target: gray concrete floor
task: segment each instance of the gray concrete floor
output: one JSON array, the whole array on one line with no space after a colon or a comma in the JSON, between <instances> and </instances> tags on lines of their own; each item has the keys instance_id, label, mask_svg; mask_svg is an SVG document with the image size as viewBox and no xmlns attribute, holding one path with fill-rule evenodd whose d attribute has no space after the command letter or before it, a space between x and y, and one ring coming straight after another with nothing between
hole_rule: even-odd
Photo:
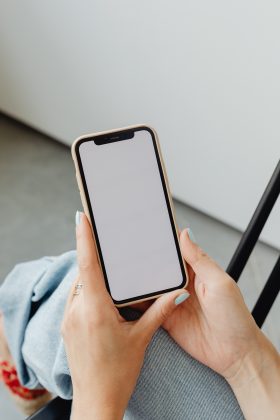
<instances>
[{"instance_id":1,"label":"gray concrete floor","mask_svg":"<svg viewBox=\"0 0 280 420\"><path fill-rule=\"evenodd\" d=\"M44 255L55 255L75 247L74 228L74 218L76 210L81 208L80 198L76 184L74 169L69 149L32 129L0 114L0 235L1 241L0 264L0 284L16 263L38 258ZM241 236L240 232L194 209L179 202L175 202L177 220L180 227L191 227L200 246L225 268L229 261ZM251 309L280 252L264 244L258 243L245 269L239 284L249 308ZM280 330L279 326L280 300L279 295L264 326L264 330L280 351ZM2 386L0 386L0 419L15 420L24 418L14 408Z\"/></svg>"}]
</instances>

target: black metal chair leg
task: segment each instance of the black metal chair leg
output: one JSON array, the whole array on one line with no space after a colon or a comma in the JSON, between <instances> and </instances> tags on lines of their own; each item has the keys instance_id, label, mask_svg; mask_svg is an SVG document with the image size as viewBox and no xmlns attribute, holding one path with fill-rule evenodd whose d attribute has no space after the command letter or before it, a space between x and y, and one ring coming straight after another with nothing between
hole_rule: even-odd
<instances>
[{"instance_id":1,"label":"black metal chair leg","mask_svg":"<svg viewBox=\"0 0 280 420\"><path fill-rule=\"evenodd\" d=\"M247 228L244 233L236 250L227 268L227 273L237 282L245 266L262 230L279 195L280 189L280 160L279 160L275 170L257 207Z\"/></svg>"},{"instance_id":2,"label":"black metal chair leg","mask_svg":"<svg viewBox=\"0 0 280 420\"><path fill-rule=\"evenodd\" d=\"M252 312L252 314L258 326L261 328L280 290L280 255L262 291Z\"/></svg>"},{"instance_id":3,"label":"black metal chair leg","mask_svg":"<svg viewBox=\"0 0 280 420\"><path fill-rule=\"evenodd\" d=\"M72 400L65 400L59 397L56 397L51 401L44 406L39 410L28 418L27 420L69 420L71 415L71 410Z\"/></svg>"}]
</instances>

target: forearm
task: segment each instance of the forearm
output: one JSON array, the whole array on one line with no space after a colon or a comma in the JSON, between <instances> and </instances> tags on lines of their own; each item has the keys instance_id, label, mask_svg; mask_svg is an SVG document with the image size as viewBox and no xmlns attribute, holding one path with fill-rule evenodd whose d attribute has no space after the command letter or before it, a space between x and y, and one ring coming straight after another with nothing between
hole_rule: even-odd
<instances>
[{"instance_id":1,"label":"forearm","mask_svg":"<svg viewBox=\"0 0 280 420\"><path fill-rule=\"evenodd\" d=\"M244 362L244 366L240 368L240 372L233 378L228 381L234 392L242 410L246 420L262 420L265 418L272 420L278 420L280 417L280 357L277 351L267 339L263 336L262 344L260 346L258 354L253 354L251 358Z\"/></svg>"}]
</instances>

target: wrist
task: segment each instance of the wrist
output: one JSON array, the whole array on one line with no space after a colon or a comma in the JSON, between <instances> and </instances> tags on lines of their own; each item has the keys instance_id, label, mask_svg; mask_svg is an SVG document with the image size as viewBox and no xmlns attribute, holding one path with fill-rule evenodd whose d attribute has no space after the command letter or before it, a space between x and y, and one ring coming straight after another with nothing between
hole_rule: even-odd
<instances>
[{"instance_id":1,"label":"wrist","mask_svg":"<svg viewBox=\"0 0 280 420\"><path fill-rule=\"evenodd\" d=\"M252 419L256 420L265 418L276 419L280 418L280 403L279 399L280 379L280 356L268 339L260 332L260 336L258 340L258 345L247 354L240 364L239 368L233 376L226 378L234 393L237 399L245 417L248 420Z\"/></svg>"},{"instance_id":2,"label":"wrist","mask_svg":"<svg viewBox=\"0 0 280 420\"><path fill-rule=\"evenodd\" d=\"M121 406L119 402L115 402L115 400L110 398L105 395L97 395L95 391L91 389L91 392L81 394L73 392L73 398L71 414L71 420L78 420L82 419L93 420L99 419L106 420L119 420L123 419L125 407Z\"/></svg>"},{"instance_id":3,"label":"wrist","mask_svg":"<svg viewBox=\"0 0 280 420\"><path fill-rule=\"evenodd\" d=\"M265 381L268 373L271 374L271 369L279 370L279 355L278 353L272 344L260 330L254 345L252 345L248 352L235 364L225 376L225 378L234 391L247 386L251 382L255 382Z\"/></svg>"}]
</instances>

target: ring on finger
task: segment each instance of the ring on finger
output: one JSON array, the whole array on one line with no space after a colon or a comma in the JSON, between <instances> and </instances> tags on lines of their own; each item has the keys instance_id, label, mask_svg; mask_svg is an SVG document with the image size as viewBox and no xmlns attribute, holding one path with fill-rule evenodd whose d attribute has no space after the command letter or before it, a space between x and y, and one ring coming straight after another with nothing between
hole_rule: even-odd
<instances>
[{"instance_id":1,"label":"ring on finger","mask_svg":"<svg viewBox=\"0 0 280 420\"><path fill-rule=\"evenodd\" d=\"M75 289L73 295L79 295L81 291L82 287L83 289L83 285L82 283L78 283L75 285Z\"/></svg>"}]
</instances>

